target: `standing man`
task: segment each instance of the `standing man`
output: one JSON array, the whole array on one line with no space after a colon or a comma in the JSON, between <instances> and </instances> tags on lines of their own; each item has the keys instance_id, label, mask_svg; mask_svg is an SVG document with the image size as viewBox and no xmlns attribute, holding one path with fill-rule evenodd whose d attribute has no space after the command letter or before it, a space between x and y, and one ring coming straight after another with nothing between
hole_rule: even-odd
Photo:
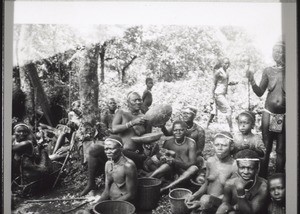
<instances>
[{"instance_id":1,"label":"standing man","mask_svg":"<svg viewBox=\"0 0 300 214\"><path fill-rule=\"evenodd\" d=\"M231 132L232 132L232 117L231 119L232 113L231 108L228 101L226 97L228 90L228 86L231 85L235 85L238 83L236 82L229 82L229 76L228 69L230 66L230 62L228 58L224 58L223 61L218 61L214 67L213 66L214 72L214 84L212 92L215 105L215 107L211 112L210 117L207 124L207 128L208 128L214 117L217 113L217 110L220 110L221 112L226 114L226 118Z\"/></svg>"},{"instance_id":2,"label":"standing man","mask_svg":"<svg viewBox=\"0 0 300 214\"><path fill-rule=\"evenodd\" d=\"M236 154L238 171L236 176L230 179L225 183L224 190L224 195L223 200L221 205L215 214L223 214L227 213L234 214L267 214L267 207L268 189L266 180L258 176L260 162L258 154L252 150L246 149L241 151Z\"/></svg>"},{"instance_id":3,"label":"standing man","mask_svg":"<svg viewBox=\"0 0 300 214\"><path fill-rule=\"evenodd\" d=\"M113 200L128 201L134 203L135 198L137 191L137 170L135 165L133 161L123 155L122 150L123 145L121 137L115 136L109 136L104 142L104 150L108 160L105 165L105 187L103 192L98 202L110 199Z\"/></svg>"},{"instance_id":4,"label":"standing man","mask_svg":"<svg viewBox=\"0 0 300 214\"><path fill-rule=\"evenodd\" d=\"M146 89L143 93L142 98L143 103L142 106L142 111L144 114L148 111L150 106L152 105L153 100L151 90L154 84L153 81L153 79L148 77L147 79L146 77Z\"/></svg>"},{"instance_id":5,"label":"standing man","mask_svg":"<svg viewBox=\"0 0 300 214\"><path fill-rule=\"evenodd\" d=\"M262 166L261 173L262 177L266 178L268 174L269 159L272 149L273 141L276 140L276 172L284 173L285 163L285 118L286 106L285 83L285 47L284 43L280 42L274 45L273 52L273 58L276 63L276 65L267 68L263 71L261 80L259 85L257 85L254 79L254 72L248 70L247 75L253 90L256 95L260 97L268 90L267 98L266 98L264 110L262 114L262 133L263 141L265 145L266 149L266 154L265 159ZM249 69L249 63L248 66Z\"/></svg>"}]
</instances>

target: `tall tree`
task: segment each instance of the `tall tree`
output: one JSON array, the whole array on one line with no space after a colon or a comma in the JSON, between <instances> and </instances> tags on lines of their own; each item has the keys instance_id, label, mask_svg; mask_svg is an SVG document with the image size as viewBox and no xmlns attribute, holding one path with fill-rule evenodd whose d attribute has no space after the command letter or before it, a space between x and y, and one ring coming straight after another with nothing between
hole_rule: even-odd
<instances>
[{"instance_id":1,"label":"tall tree","mask_svg":"<svg viewBox=\"0 0 300 214\"><path fill-rule=\"evenodd\" d=\"M79 88L80 88L79 92L80 100L82 105L83 115L83 119L87 122L94 123L95 119L99 119L98 98L99 88L99 84L97 74L99 52L100 46L97 44L90 47L83 48L77 52L77 53L73 58L72 65L75 70L78 74Z\"/></svg>"}]
</instances>

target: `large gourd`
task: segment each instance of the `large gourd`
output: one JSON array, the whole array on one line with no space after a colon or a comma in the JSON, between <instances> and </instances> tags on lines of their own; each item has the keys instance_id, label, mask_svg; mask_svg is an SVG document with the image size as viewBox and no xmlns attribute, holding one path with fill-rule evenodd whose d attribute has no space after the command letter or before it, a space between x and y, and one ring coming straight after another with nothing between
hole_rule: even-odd
<instances>
[{"instance_id":1,"label":"large gourd","mask_svg":"<svg viewBox=\"0 0 300 214\"><path fill-rule=\"evenodd\" d=\"M170 118L172 114L172 109L171 105L163 104L151 108L146 112L145 117L151 126L158 127L165 125L165 124Z\"/></svg>"}]
</instances>

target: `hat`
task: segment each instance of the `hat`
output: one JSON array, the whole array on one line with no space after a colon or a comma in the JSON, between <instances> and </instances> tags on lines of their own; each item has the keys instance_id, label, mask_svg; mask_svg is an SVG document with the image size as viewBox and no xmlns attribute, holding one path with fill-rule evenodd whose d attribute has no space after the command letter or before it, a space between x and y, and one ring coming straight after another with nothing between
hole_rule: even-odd
<instances>
[{"instance_id":1,"label":"hat","mask_svg":"<svg viewBox=\"0 0 300 214\"><path fill-rule=\"evenodd\" d=\"M189 105L185 106L182 110L182 112L187 112L191 113L195 115L197 114L197 110L196 107Z\"/></svg>"}]
</instances>

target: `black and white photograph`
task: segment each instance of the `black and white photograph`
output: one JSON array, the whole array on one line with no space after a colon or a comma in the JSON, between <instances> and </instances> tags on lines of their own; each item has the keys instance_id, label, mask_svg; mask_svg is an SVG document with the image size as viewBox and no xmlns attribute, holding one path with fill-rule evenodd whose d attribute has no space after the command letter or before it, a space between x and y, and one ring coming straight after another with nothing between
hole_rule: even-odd
<instances>
[{"instance_id":1,"label":"black and white photograph","mask_svg":"<svg viewBox=\"0 0 300 214\"><path fill-rule=\"evenodd\" d=\"M296 62L290 62L296 56L287 52L296 53L296 38L291 45L291 34L285 30L284 15L297 3L264 2L169 2L33 1L14 1L13 8L11 70L5 71L4 82L9 81L9 114L4 112L5 126L4 164L5 186L8 193L3 195L10 204L5 208L14 214L57 213L90 214L285 214L298 212L288 206L298 199L290 199L298 185L288 189L286 183L294 176L287 172L297 173L296 163L289 162L297 148L296 132L289 135L295 116L288 109L290 99L296 99L288 88L296 88Z\"/></svg>"}]
</instances>

